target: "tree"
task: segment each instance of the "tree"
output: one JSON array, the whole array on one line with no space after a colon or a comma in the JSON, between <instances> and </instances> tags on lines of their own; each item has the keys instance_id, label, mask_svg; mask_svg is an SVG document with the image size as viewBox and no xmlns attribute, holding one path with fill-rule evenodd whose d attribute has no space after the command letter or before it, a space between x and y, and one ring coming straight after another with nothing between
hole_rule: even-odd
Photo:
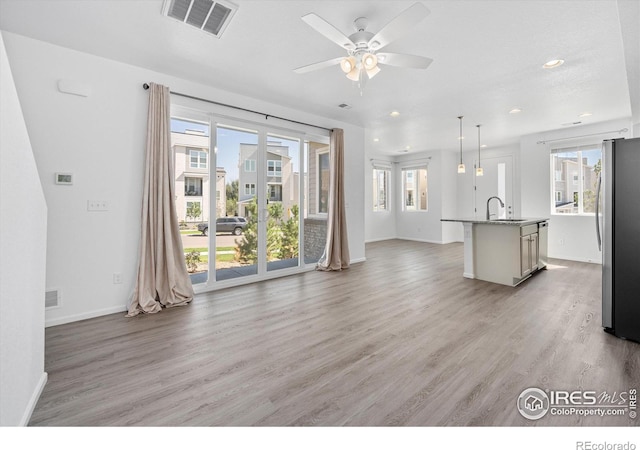
<instances>
[{"instance_id":1,"label":"tree","mask_svg":"<svg viewBox=\"0 0 640 450\"><path fill-rule=\"evenodd\" d=\"M285 221L283 217L284 211L282 203L272 201L268 206L269 217L267 221L267 261L271 261L298 257L299 247L298 243L299 209L297 205L292 206L291 210L292 216ZM247 264L255 264L257 260L258 241L257 236L257 203L255 198L246 206L247 214L247 223L241 240L236 247L236 259L240 262Z\"/></svg>"},{"instance_id":2,"label":"tree","mask_svg":"<svg viewBox=\"0 0 640 450\"><path fill-rule=\"evenodd\" d=\"M250 202L246 204L247 225L244 230L241 241L237 241L236 252L236 260L242 263L249 264L255 264L257 261L258 238L257 233L257 201L255 197Z\"/></svg>"},{"instance_id":3,"label":"tree","mask_svg":"<svg viewBox=\"0 0 640 450\"><path fill-rule=\"evenodd\" d=\"M202 216L202 211L199 202L188 202L188 204L186 212L186 217L189 218L196 219Z\"/></svg>"},{"instance_id":4,"label":"tree","mask_svg":"<svg viewBox=\"0 0 640 450\"><path fill-rule=\"evenodd\" d=\"M239 180L234 180L226 184L226 212L227 216L235 216L237 213L237 204L239 193Z\"/></svg>"}]
</instances>

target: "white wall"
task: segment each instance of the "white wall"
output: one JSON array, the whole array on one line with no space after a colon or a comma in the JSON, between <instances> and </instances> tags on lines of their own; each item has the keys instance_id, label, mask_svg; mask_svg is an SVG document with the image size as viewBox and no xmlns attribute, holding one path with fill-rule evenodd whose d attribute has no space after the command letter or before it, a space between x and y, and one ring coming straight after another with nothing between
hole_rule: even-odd
<instances>
[{"instance_id":1,"label":"white wall","mask_svg":"<svg viewBox=\"0 0 640 450\"><path fill-rule=\"evenodd\" d=\"M44 369L44 314L45 262L47 223L47 209L30 142L6 53L3 36L0 32L0 203L2 212L0 216L0 426L26 425L46 381Z\"/></svg>"},{"instance_id":2,"label":"white wall","mask_svg":"<svg viewBox=\"0 0 640 450\"><path fill-rule=\"evenodd\" d=\"M60 288L63 293L62 308L46 310L46 324L53 325L125 310L134 286L137 264L148 93L142 89L142 83L151 81L167 85L175 91L314 124L328 128L339 127L345 130L345 170L349 177L346 185L347 223L352 261L364 261L364 174L362 164L364 152L364 132L362 128L319 117L133 66L52 45L6 32L5 41L8 55L13 67L17 87L49 209L49 223L47 261L47 288ZM79 81L90 85L92 92L88 98L59 93L56 86L59 79ZM74 172L74 186L53 185L53 174L59 171ZM107 212L87 212L87 200L106 200L110 206ZM122 274L122 284L112 284L115 271ZM236 111L227 109L226 115L240 117ZM251 120L265 120L260 116L252 115Z\"/></svg>"},{"instance_id":3,"label":"white wall","mask_svg":"<svg viewBox=\"0 0 640 450\"><path fill-rule=\"evenodd\" d=\"M576 127L525 136L521 137L521 167L527 169L520 172L522 215L526 217L550 217L549 230L549 257L596 263L601 263L601 254L597 247L595 231L595 219L593 215L577 216L551 215L551 186L550 149L555 148L599 142L605 139L624 137L631 137L631 120L626 119ZM603 133L614 130L618 130L628 128L626 133ZM567 138L591 134L598 134L594 136L574 139ZM562 139L561 140L538 145L538 141Z\"/></svg>"}]
</instances>

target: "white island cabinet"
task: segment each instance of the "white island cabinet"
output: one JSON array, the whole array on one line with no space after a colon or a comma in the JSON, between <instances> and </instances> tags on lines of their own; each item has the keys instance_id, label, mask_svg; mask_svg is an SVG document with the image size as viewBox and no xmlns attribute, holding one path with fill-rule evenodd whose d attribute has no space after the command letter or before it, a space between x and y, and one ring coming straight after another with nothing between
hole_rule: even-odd
<instances>
[{"instance_id":1,"label":"white island cabinet","mask_svg":"<svg viewBox=\"0 0 640 450\"><path fill-rule=\"evenodd\" d=\"M515 286L528 278L537 271L546 268L547 240L546 234L548 224L547 219L541 218L534 219L509 219L493 220L471 219L442 219L442 221L462 222L464 229L464 277L478 279L511 286Z\"/></svg>"}]
</instances>

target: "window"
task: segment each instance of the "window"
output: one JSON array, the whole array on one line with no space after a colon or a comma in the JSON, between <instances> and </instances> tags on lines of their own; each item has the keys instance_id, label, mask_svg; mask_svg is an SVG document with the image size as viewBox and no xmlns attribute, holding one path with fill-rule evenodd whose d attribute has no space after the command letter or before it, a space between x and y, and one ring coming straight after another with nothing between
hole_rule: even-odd
<instances>
[{"instance_id":1,"label":"window","mask_svg":"<svg viewBox=\"0 0 640 450\"><path fill-rule=\"evenodd\" d=\"M247 159L246 161L245 159L245 172L255 172L256 170L256 160L251 159Z\"/></svg>"},{"instance_id":2,"label":"window","mask_svg":"<svg viewBox=\"0 0 640 450\"><path fill-rule=\"evenodd\" d=\"M373 211L389 211L388 198L390 171L389 169L381 168L373 168Z\"/></svg>"},{"instance_id":3,"label":"window","mask_svg":"<svg viewBox=\"0 0 640 450\"><path fill-rule=\"evenodd\" d=\"M551 212L557 214L591 214L595 212L596 187L601 168L601 149L599 144L585 146L556 149L551 150L551 171L555 174L552 188L553 196L551 208Z\"/></svg>"},{"instance_id":4,"label":"window","mask_svg":"<svg viewBox=\"0 0 640 450\"><path fill-rule=\"evenodd\" d=\"M190 163L190 168L199 169L207 169L207 152L196 149L189 149Z\"/></svg>"},{"instance_id":5,"label":"window","mask_svg":"<svg viewBox=\"0 0 640 450\"><path fill-rule=\"evenodd\" d=\"M246 184L245 185L245 195L255 195L256 193L256 185L253 183L248 183Z\"/></svg>"},{"instance_id":6,"label":"window","mask_svg":"<svg viewBox=\"0 0 640 450\"><path fill-rule=\"evenodd\" d=\"M282 185L276 185L270 184L272 185L268 185L268 197L270 201L274 201L281 202L282 200Z\"/></svg>"},{"instance_id":7,"label":"window","mask_svg":"<svg viewBox=\"0 0 640 450\"><path fill-rule=\"evenodd\" d=\"M198 220L201 218L202 214L201 202L197 201L188 201L186 204L186 219Z\"/></svg>"},{"instance_id":8,"label":"window","mask_svg":"<svg viewBox=\"0 0 640 450\"><path fill-rule=\"evenodd\" d=\"M404 168L402 171L403 195L403 211L428 211L427 168Z\"/></svg>"},{"instance_id":9,"label":"window","mask_svg":"<svg viewBox=\"0 0 640 450\"><path fill-rule=\"evenodd\" d=\"M317 175L318 185L317 196L318 194L317 200L318 212L324 214L328 213L329 180L330 169L329 158L329 152L323 153L318 153Z\"/></svg>"},{"instance_id":10,"label":"window","mask_svg":"<svg viewBox=\"0 0 640 450\"><path fill-rule=\"evenodd\" d=\"M281 177L282 173L282 161L280 160L268 160L267 163L267 176L274 177Z\"/></svg>"},{"instance_id":11,"label":"window","mask_svg":"<svg viewBox=\"0 0 640 450\"><path fill-rule=\"evenodd\" d=\"M203 182L202 178L197 178L185 177L185 196L202 196L202 192Z\"/></svg>"}]
</instances>

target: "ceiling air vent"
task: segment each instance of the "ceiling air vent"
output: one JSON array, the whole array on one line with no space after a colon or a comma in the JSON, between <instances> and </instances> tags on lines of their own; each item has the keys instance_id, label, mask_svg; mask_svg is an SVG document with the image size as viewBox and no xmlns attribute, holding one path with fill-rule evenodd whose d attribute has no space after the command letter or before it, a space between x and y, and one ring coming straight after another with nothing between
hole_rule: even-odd
<instances>
[{"instance_id":1,"label":"ceiling air vent","mask_svg":"<svg viewBox=\"0 0 640 450\"><path fill-rule=\"evenodd\" d=\"M165 0L163 8L163 14L200 29L217 37L220 38L238 7L230 2L222 2L210 0Z\"/></svg>"}]
</instances>

